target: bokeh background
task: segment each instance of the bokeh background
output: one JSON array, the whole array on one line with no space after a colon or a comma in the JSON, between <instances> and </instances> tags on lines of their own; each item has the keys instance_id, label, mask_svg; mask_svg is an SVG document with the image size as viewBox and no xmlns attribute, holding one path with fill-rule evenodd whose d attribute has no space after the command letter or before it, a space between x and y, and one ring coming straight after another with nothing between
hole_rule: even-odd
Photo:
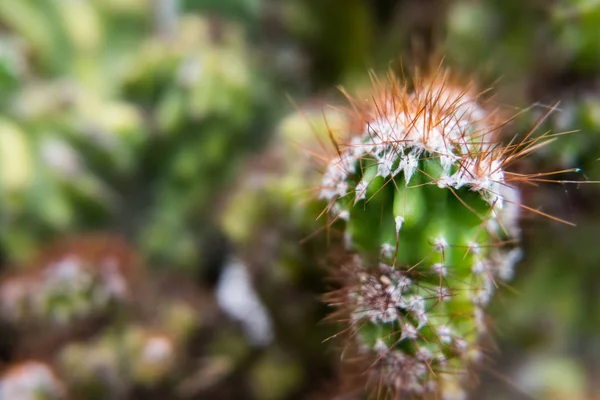
<instances>
[{"instance_id":1,"label":"bokeh background","mask_svg":"<svg viewBox=\"0 0 600 400\"><path fill-rule=\"evenodd\" d=\"M593 0L470 0L0 0L0 399L249 399L266 400L360 398L340 391L339 344L326 340L341 328L323 321L329 310L319 299L329 288L326 238L313 218L316 208L305 201L318 169L311 162L309 143L330 127L344 128L344 119L325 104L343 104L338 84L352 92L369 84L369 70L381 75L401 62L408 68L433 58L495 91L494 102L518 115L508 129L508 136L525 132L554 107L537 131L568 132L517 166L522 171L572 170L555 178L576 182L545 184L523 188L527 205L576 224L575 228L529 212L523 219L525 256L512 283L499 294L490 308L494 333L472 399L600 399L600 186L578 182L600 180L600 2Z\"/></svg>"}]
</instances>

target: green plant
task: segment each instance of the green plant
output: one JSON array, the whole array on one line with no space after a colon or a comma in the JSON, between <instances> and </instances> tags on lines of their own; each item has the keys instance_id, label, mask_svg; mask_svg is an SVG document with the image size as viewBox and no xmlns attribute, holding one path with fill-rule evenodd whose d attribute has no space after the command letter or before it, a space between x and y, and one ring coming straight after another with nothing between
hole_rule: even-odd
<instances>
[{"instance_id":1,"label":"green plant","mask_svg":"<svg viewBox=\"0 0 600 400\"><path fill-rule=\"evenodd\" d=\"M5 216L0 224L0 245L9 260L24 260L45 240L64 232L104 229L109 226L132 237L149 256L151 265L175 264L190 269L203 265L199 249L209 235L215 196L235 174L239 161L253 149L259 147L269 124L272 100L269 87L254 58L254 51L242 26L218 17L176 12L168 33L162 32L160 21L153 21L152 13L157 4L136 0L121 2L106 1L74 2L68 8L60 1L33 0L22 2L9 0L0 5L0 21L7 29L0 36L0 191L0 204Z\"/></svg>"},{"instance_id":2,"label":"green plant","mask_svg":"<svg viewBox=\"0 0 600 400\"><path fill-rule=\"evenodd\" d=\"M430 75L417 74L410 83L392 74L384 81L375 80L373 94L351 100L349 114L353 122L345 138L336 140L336 154L328 161L319 195L328 202L328 210L334 221L343 221L343 231L348 254L339 271L342 287L328 296L329 303L339 308L338 317L347 324L351 353L366 361L368 376L386 395L428 398L461 399L473 364L482 358L481 338L487 329L485 307L501 281L511 279L514 265L520 258L518 218L520 209L532 210L521 203L515 183L537 177L508 172L506 168L542 144L547 136L526 136L503 147L499 134L507 120L489 109L472 84L460 85L446 70L440 69Z\"/></svg>"}]
</instances>

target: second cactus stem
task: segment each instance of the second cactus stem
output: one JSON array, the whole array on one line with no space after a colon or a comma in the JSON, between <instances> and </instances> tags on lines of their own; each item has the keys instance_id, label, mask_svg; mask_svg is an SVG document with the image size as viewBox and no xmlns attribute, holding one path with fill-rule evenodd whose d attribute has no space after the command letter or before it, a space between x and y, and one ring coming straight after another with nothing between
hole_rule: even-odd
<instances>
[{"instance_id":1,"label":"second cactus stem","mask_svg":"<svg viewBox=\"0 0 600 400\"><path fill-rule=\"evenodd\" d=\"M519 192L508 181L505 165L515 160L517 145L502 146L497 135L503 122L487 109L473 87L457 85L446 71L439 71L431 76L418 76L408 83L391 74L384 81L375 83L373 92L367 99L350 100L351 129L344 140L336 142L337 152L329 161L323 176L320 197L328 201L331 218L342 222L346 246L351 255L341 268L342 288L329 296L329 303L339 308L341 319L348 322L349 340L357 353L367 360L369 378L386 397L460 399L465 398L465 387L471 367L481 357L480 338L486 330L485 306L501 281L511 277L514 264L520 258L518 222Z\"/></svg>"}]
</instances>

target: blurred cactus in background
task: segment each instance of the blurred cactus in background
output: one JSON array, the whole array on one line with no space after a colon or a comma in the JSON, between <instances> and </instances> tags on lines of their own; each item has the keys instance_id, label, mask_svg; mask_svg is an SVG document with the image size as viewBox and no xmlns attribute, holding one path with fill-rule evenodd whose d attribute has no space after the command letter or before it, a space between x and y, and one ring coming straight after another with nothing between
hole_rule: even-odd
<instances>
[{"instance_id":1,"label":"blurred cactus in background","mask_svg":"<svg viewBox=\"0 0 600 400\"><path fill-rule=\"evenodd\" d=\"M173 372L178 363L176 344L170 336L137 326L129 326L124 332L112 331L104 333L101 337L82 344L71 344L62 350L58 356L60 367L63 371L74 395L79 398L113 398L122 397L132 385L139 385L145 387L154 387L159 386L165 382Z\"/></svg>"},{"instance_id":2,"label":"blurred cactus in background","mask_svg":"<svg viewBox=\"0 0 600 400\"><path fill-rule=\"evenodd\" d=\"M122 241L105 236L98 235L75 239L71 239L56 243L40 251L37 257L25 266L13 266L0 282L0 297L2 301L2 319L21 331L20 337L25 338L29 336L35 339L38 330L43 330L48 334L53 331L64 332L87 325L103 316L111 315L115 308L124 305L131 299L136 282L140 277L140 266L137 258ZM46 336L39 336L43 342Z\"/></svg>"},{"instance_id":3,"label":"blurred cactus in background","mask_svg":"<svg viewBox=\"0 0 600 400\"><path fill-rule=\"evenodd\" d=\"M13 350L20 355L39 355L54 351L56 345L69 338L73 338L91 331L104 324L106 319L131 300L136 282L140 277L139 261L126 245L118 240L100 236L92 236L83 238L67 240L53 245L41 251L38 257L25 267L16 266L0 280L1 319L16 331L20 345ZM44 334L38 335L41 330Z\"/></svg>"},{"instance_id":4,"label":"blurred cactus in background","mask_svg":"<svg viewBox=\"0 0 600 400\"><path fill-rule=\"evenodd\" d=\"M182 22L182 37L177 41L182 49L174 48L167 43L155 43L147 47L142 57L142 66L128 81L126 92L141 102L156 100L154 117L159 130L149 161L161 174L155 183L156 199L149 212L151 222L141 238L152 254L164 255L163 260L173 259L168 253L181 257L187 255L195 259L194 252L198 245L194 231L198 232L209 220L201 210L210 210L214 192L232 179L236 164L236 158L261 141L260 133L252 131L252 125L260 116L260 78L252 70L240 31L224 26L212 26L206 21L193 19ZM162 89L159 84L161 75L170 77ZM190 264L190 259L177 259L180 264ZM213 36L217 37L217 44L209 44ZM205 38L205 43L198 43L194 38Z\"/></svg>"},{"instance_id":5,"label":"blurred cactus in background","mask_svg":"<svg viewBox=\"0 0 600 400\"><path fill-rule=\"evenodd\" d=\"M78 398L120 398L133 395L135 388L152 388L167 384L174 386L173 379L187 367L183 351L200 325L200 317L209 307L200 308L193 298L199 295L179 284L179 296L162 289L155 282L159 277L146 275L142 269L141 260L124 242L105 236L96 235L63 241L43 250L29 268L13 268L0 284L3 330L1 337L3 341L10 339L11 332L15 332L12 359L41 356L54 362L62 380L60 397L67 393ZM6 376L6 390L13 390L12 375L10 368ZM135 304L143 298L144 304ZM18 399L30 397L6 397Z\"/></svg>"},{"instance_id":6,"label":"blurred cactus in background","mask_svg":"<svg viewBox=\"0 0 600 400\"><path fill-rule=\"evenodd\" d=\"M197 251L202 226L210 223L209 210L213 194L230 179L236 166L236 158L261 141L261 133L253 130L251 125L264 116L266 86L261 83L246 45L243 30L227 22L189 15L179 17L175 2L162 2L174 9L174 26L168 35L153 27L150 8L142 2L132 2L120 6L110 2L72 2L73 9L56 2L8 2L0 6L0 19L12 30L2 38L4 82L8 90L3 91L3 118L0 122L2 149L12 149L2 160L2 185L9 196L3 196L8 217L2 223L4 243L10 257L18 257L32 249L33 231L39 231L39 240L53 233L70 229L94 228L111 222L126 233L136 235L144 248L159 261L191 266L199 262ZM115 39L116 32L125 22L128 28ZM141 215L130 216L132 209Z\"/></svg>"},{"instance_id":7,"label":"blurred cactus in background","mask_svg":"<svg viewBox=\"0 0 600 400\"><path fill-rule=\"evenodd\" d=\"M126 284L115 261L109 259L105 260L98 266L91 264L86 260L82 260L76 255L67 255L62 258L54 261L44 267L41 272L40 276L31 276L9 279L0 287L5 315L16 321L37 318L46 319L57 324L65 324L106 307L113 301L124 301L127 289Z\"/></svg>"},{"instance_id":8,"label":"blurred cactus in background","mask_svg":"<svg viewBox=\"0 0 600 400\"><path fill-rule=\"evenodd\" d=\"M277 345L284 351L293 354L297 370L295 386L287 389L292 394L304 382L310 382L314 385L326 385L333 375L334 363L330 360L323 341L335 332L331 329L314 329L326 316L326 310L319 301L319 296L326 291L326 255L330 246L324 224L318 218L325 204L313 201L315 188L319 181L319 164L314 157L329 147L329 134L345 131L348 122L344 114L337 110L308 106L285 117L277 128L275 136L266 150L249 161L240 180L222 213L221 224L240 257L273 321Z\"/></svg>"}]
</instances>

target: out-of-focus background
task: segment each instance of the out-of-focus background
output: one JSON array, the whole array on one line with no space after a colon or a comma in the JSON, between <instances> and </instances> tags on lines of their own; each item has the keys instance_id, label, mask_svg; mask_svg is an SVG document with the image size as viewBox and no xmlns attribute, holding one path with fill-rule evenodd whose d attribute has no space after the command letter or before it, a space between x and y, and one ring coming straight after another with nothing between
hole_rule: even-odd
<instances>
[{"instance_id":1,"label":"out-of-focus background","mask_svg":"<svg viewBox=\"0 0 600 400\"><path fill-rule=\"evenodd\" d=\"M557 180L600 180L600 2L595 0L472 0L0 0L0 400L51 399L333 399L339 391L339 343L324 341L340 329L323 321L329 311L319 300L332 284L327 278L326 239L305 200L316 171L310 160L310 142L330 125L343 128L343 117L324 104L343 105L337 84L351 91L369 84L369 69L381 74L402 59L407 67L434 54L448 67L495 89L494 101L518 115L508 134L525 132L560 101L538 131L577 132L565 135L530 157L519 169L526 171L579 170L557 176ZM600 188L595 185L558 183L524 188L525 199L531 207L577 224L576 228L529 213L523 219L525 257L513 282L498 295L490 308L494 333L473 399L600 399Z\"/></svg>"}]
</instances>

